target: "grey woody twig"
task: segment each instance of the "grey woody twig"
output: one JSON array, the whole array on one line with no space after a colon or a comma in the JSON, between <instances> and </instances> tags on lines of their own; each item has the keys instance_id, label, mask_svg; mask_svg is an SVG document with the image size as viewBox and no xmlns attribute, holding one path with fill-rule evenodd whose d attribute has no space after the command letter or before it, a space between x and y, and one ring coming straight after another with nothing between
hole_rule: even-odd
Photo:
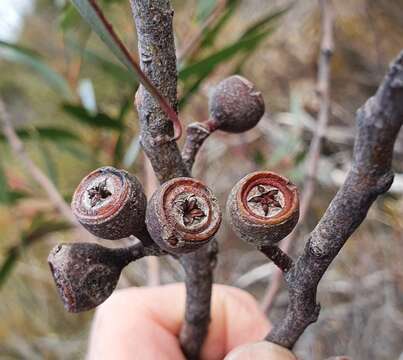
<instances>
[{"instance_id":1,"label":"grey woody twig","mask_svg":"<svg viewBox=\"0 0 403 360\"><path fill-rule=\"evenodd\" d=\"M186 140L183 148L182 153L183 160L187 168L188 168L190 172L195 162L196 157L204 142L210 135L211 131L206 123L195 122L191 124L187 127L186 134Z\"/></svg>"},{"instance_id":2,"label":"grey woody twig","mask_svg":"<svg viewBox=\"0 0 403 360\"><path fill-rule=\"evenodd\" d=\"M177 77L175 47L172 24L173 12L169 0L157 0L153 1L139 0L130 0L138 37L138 44L140 56L140 65L142 70L155 86L169 102L175 110L177 106ZM193 253L180 255L180 260L185 270L186 276L185 280L186 294L185 319L180 335L181 346L187 358L198 358L200 350L205 338L210 318L210 302L213 277L212 268L216 254L208 247L204 247ZM183 161L177 145L172 139L173 131L172 124L166 114L161 109L157 101L141 86L136 95L136 103L141 125L141 140L142 146L150 161L158 179L162 183L177 177L187 177L191 174Z\"/></svg>"},{"instance_id":3,"label":"grey woody twig","mask_svg":"<svg viewBox=\"0 0 403 360\"><path fill-rule=\"evenodd\" d=\"M355 231L365 218L370 207L378 196L388 191L393 181L393 174L391 167L394 144L403 121L403 51L394 62L375 95L367 101L363 107L357 112L357 132L353 155L352 166L343 185L334 198L320 221L310 235L303 253L298 259L295 264L285 275L285 279L289 292L289 303L286 314L280 323L274 326L271 332L267 335L266 340L279 344L287 348L291 348L309 324L316 322L321 307L316 303L316 295L318 283L351 234Z\"/></svg>"},{"instance_id":4,"label":"grey woody twig","mask_svg":"<svg viewBox=\"0 0 403 360\"><path fill-rule=\"evenodd\" d=\"M322 140L325 134L329 118L330 110L330 77L331 59L334 52L334 41L333 37L334 17L331 0L319 0L322 16L322 35L318 65L318 71L317 92L320 102L320 107L318 116L317 127L312 139L307 156L307 170L301 196L300 218L297 226L291 234L283 240L280 246L283 251L288 253L292 250L292 246L300 232L300 227L305 221L314 192L316 184L316 176L318 168L321 150ZM278 292L281 286L282 274L281 269L276 269L262 301L262 308L264 312L269 313L272 307Z\"/></svg>"},{"instance_id":5,"label":"grey woody twig","mask_svg":"<svg viewBox=\"0 0 403 360\"><path fill-rule=\"evenodd\" d=\"M290 257L277 246L262 246L259 250L271 260L272 260L275 265L284 273L286 273L291 269L293 265L293 261L291 257Z\"/></svg>"},{"instance_id":6,"label":"grey woody twig","mask_svg":"<svg viewBox=\"0 0 403 360\"><path fill-rule=\"evenodd\" d=\"M75 226L79 226L69 207L64 200L57 189L47 176L43 172L31 159L26 152L24 145L18 136L13 126L11 118L2 99L0 99L0 124L4 134L12 150L15 154L18 157L37 184L44 190L53 204L69 223Z\"/></svg>"}]
</instances>

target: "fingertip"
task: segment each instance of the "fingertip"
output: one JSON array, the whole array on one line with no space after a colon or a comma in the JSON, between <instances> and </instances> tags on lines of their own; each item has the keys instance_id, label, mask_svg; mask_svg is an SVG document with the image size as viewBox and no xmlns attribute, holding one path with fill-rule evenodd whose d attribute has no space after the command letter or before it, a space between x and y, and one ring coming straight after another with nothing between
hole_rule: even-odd
<instances>
[{"instance_id":1,"label":"fingertip","mask_svg":"<svg viewBox=\"0 0 403 360\"><path fill-rule=\"evenodd\" d=\"M227 326L227 352L236 347L243 344L258 341L264 338L270 330L271 324L260 308L255 298L249 293L243 290L231 287L227 290L232 294L234 301L232 306L227 308L228 319Z\"/></svg>"},{"instance_id":2,"label":"fingertip","mask_svg":"<svg viewBox=\"0 0 403 360\"><path fill-rule=\"evenodd\" d=\"M241 345L230 352L223 360L297 360L294 354L289 350L276 344L270 342L264 341L254 343Z\"/></svg>"},{"instance_id":3,"label":"fingertip","mask_svg":"<svg viewBox=\"0 0 403 360\"><path fill-rule=\"evenodd\" d=\"M224 285L214 285L212 297L211 321L207 338L202 350L202 359L222 359L231 349L242 344L260 340L266 335L270 328L270 323L262 312L253 296L243 290Z\"/></svg>"}]
</instances>

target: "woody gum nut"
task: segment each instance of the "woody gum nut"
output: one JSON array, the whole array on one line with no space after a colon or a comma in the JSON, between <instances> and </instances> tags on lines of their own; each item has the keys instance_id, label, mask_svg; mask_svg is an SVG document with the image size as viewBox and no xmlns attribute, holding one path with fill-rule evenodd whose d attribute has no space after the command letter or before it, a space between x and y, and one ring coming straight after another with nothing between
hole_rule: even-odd
<instances>
[{"instance_id":1,"label":"woody gum nut","mask_svg":"<svg viewBox=\"0 0 403 360\"><path fill-rule=\"evenodd\" d=\"M48 257L48 262L60 296L66 309L73 313L89 310L104 302L112 293L116 286L120 276L121 270L132 260L129 253L124 251L124 249L111 249L92 243L59 244L51 251Z\"/></svg>"},{"instance_id":2,"label":"woody gum nut","mask_svg":"<svg viewBox=\"0 0 403 360\"><path fill-rule=\"evenodd\" d=\"M175 178L163 184L153 195L148 205L146 217L146 223L148 231L155 242L163 249L169 252L177 254L194 251L209 242L218 230L221 223L221 212L216 198L211 191L200 181L190 178Z\"/></svg>"},{"instance_id":3,"label":"woody gum nut","mask_svg":"<svg viewBox=\"0 0 403 360\"><path fill-rule=\"evenodd\" d=\"M265 111L265 106L263 98L261 94L250 81L238 75L234 75L223 80L215 87L210 97L209 102L210 122L213 128L217 128L226 132L239 133L246 131L254 127L259 122Z\"/></svg>"},{"instance_id":4,"label":"woody gum nut","mask_svg":"<svg viewBox=\"0 0 403 360\"><path fill-rule=\"evenodd\" d=\"M72 203L72 211L80 223L90 232L96 236L105 239L113 240L122 238L141 233L145 228L145 214L147 202L141 183L136 178L125 171L116 169L112 167L102 167L92 172L83 179L77 188L73 196Z\"/></svg>"},{"instance_id":5,"label":"woody gum nut","mask_svg":"<svg viewBox=\"0 0 403 360\"><path fill-rule=\"evenodd\" d=\"M299 214L299 201L297 187L286 178L272 172L256 172L246 176L235 185L230 193L227 202L227 213L229 214L231 224L234 230L241 239L258 247L267 246L272 246L285 237L290 233L298 222Z\"/></svg>"},{"instance_id":6,"label":"woody gum nut","mask_svg":"<svg viewBox=\"0 0 403 360\"><path fill-rule=\"evenodd\" d=\"M238 347L231 351L223 360L298 360L292 352L285 348L273 343L265 341L255 343L251 344L246 344Z\"/></svg>"}]
</instances>

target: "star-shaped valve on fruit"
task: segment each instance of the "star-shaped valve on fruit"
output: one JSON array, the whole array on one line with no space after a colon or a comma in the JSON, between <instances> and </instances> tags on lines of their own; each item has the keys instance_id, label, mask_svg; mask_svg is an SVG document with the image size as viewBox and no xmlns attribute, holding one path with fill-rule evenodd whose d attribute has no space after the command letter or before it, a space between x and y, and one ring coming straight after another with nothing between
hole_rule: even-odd
<instances>
[{"instance_id":1,"label":"star-shaped valve on fruit","mask_svg":"<svg viewBox=\"0 0 403 360\"><path fill-rule=\"evenodd\" d=\"M194 225L192 224L196 221L202 220L201 219L206 216L202 209L199 208L198 202L195 196L191 196L185 200L183 204L183 222L185 226L189 226Z\"/></svg>"},{"instance_id":2,"label":"star-shaped valve on fruit","mask_svg":"<svg viewBox=\"0 0 403 360\"><path fill-rule=\"evenodd\" d=\"M279 191L278 189L274 189L268 190L263 186L258 184L257 189L260 195L256 195L247 200L249 201L247 202L253 203L260 204L264 213L265 216L268 216L270 208L282 208L282 206L276 197Z\"/></svg>"}]
</instances>

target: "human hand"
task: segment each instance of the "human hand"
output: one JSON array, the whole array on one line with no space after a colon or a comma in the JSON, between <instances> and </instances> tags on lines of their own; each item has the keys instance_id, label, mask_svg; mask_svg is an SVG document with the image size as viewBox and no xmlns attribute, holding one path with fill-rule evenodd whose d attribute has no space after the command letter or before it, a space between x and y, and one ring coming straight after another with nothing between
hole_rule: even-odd
<instances>
[{"instance_id":1,"label":"human hand","mask_svg":"<svg viewBox=\"0 0 403 360\"><path fill-rule=\"evenodd\" d=\"M185 304L185 289L183 284L174 284L157 287L139 288L133 288L117 291L103 304L98 309L92 327L89 343L87 360L108 360L112 359L123 360L180 360L184 359L179 345L178 338L184 314ZM222 359L232 350L241 345L261 340L266 335L270 328L270 324L251 295L239 289L222 285L214 285L212 298L211 321L207 338L201 352L201 360L215 360ZM226 359L235 360L260 359L253 354L263 354L261 359L270 360L292 360L291 353L284 349L284 353L278 351L278 346L274 349L252 343L248 348L244 346L230 353Z\"/></svg>"}]
</instances>

